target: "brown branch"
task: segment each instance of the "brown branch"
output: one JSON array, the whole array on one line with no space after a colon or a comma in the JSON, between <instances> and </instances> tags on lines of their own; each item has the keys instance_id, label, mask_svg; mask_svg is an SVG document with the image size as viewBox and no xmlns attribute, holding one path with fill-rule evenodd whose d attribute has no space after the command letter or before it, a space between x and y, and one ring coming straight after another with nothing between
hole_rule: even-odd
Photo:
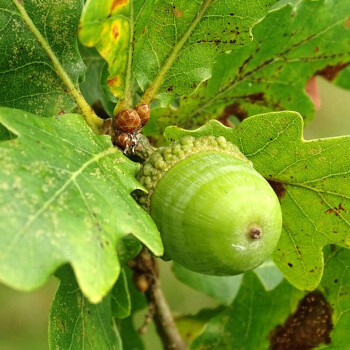
<instances>
[{"instance_id":1,"label":"brown branch","mask_svg":"<svg viewBox=\"0 0 350 350\"><path fill-rule=\"evenodd\" d=\"M158 265L154 257L150 256L146 249L143 249L137 258L131 262L131 266L134 271L134 282L136 286L140 291L145 292L149 307L149 312L146 317L145 322L138 332L144 333L148 324L153 317L158 333L162 341L165 350L184 350L186 347L178 331L171 312L160 286Z\"/></svg>"}]
</instances>

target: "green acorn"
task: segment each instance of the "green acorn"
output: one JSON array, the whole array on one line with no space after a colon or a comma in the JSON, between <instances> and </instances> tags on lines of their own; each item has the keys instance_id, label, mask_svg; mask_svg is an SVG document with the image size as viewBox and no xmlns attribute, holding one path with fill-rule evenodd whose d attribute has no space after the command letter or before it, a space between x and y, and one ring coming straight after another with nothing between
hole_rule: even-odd
<instances>
[{"instance_id":1,"label":"green acorn","mask_svg":"<svg viewBox=\"0 0 350 350\"><path fill-rule=\"evenodd\" d=\"M257 267L269 257L279 241L282 225L282 217L280 205L277 196L266 180L254 169L251 162L240 152L238 148L223 137L206 136L195 138L187 135L179 141L158 149L145 163L138 176L138 180L147 188L148 193L139 198L140 204L148 211L159 228L165 249L165 255L190 270L205 274L222 276L239 274Z\"/></svg>"}]
</instances>

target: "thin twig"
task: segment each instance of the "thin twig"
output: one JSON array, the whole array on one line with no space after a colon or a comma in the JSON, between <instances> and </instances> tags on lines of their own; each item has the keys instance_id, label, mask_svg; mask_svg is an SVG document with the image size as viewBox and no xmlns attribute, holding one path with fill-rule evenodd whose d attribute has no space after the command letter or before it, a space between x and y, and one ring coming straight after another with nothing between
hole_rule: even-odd
<instances>
[{"instance_id":1,"label":"thin twig","mask_svg":"<svg viewBox=\"0 0 350 350\"><path fill-rule=\"evenodd\" d=\"M182 350L186 348L184 343L179 333L175 323L169 307L162 291L160 287L160 281L156 280L150 287L146 293L147 299L149 303L154 302L155 306L155 312L154 319L158 333L163 341L164 349L169 350Z\"/></svg>"},{"instance_id":2,"label":"thin twig","mask_svg":"<svg viewBox=\"0 0 350 350\"><path fill-rule=\"evenodd\" d=\"M134 261L132 265L131 265L134 270L136 278L134 278L135 285L141 290L144 290L144 278L145 276L149 284L147 289L145 292L149 307L149 311L144 324L141 328L141 332L145 333L145 328L149 322L152 315L159 335L162 341L165 350L185 350L186 347L179 333L173 318L172 314L165 297L161 289L159 277L158 265L154 257L150 256L145 248ZM139 278L141 282L139 286L138 284Z\"/></svg>"},{"instance_id":3,"label":"thin twig","mask_svg":"<svg viewBox=\"0 0 350 350\"><path fill-rule=\"evenodd\" d=\"M148 311L145 317L144 321L142 325L138 330L138 333L141 335L143 335L147 332L147 328L149 324L150 324L154 317L155 311L155 305L153 304L149 304L148 309Z\"/></svg>"}]
</instances>

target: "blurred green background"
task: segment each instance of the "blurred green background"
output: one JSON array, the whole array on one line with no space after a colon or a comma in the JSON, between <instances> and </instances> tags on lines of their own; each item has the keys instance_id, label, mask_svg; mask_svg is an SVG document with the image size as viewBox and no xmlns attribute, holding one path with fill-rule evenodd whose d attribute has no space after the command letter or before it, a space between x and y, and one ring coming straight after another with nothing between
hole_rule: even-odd
<instances>
[{"instance_id":1,"label":"blurred green background","mask_svg":"<svg viewBox=\"0 0 350 350\"><path fill-rule=\"evenodd\" d=\"M59 281L52 277L41 289L30 293L23 293L12 290L5 286L0 285L0 350L48 350L47 340L48 312ZM318 82L322 104L315 119L305 130L304 139L350 135L350 92L337 87L318 77ZM175 314L193 314L205 307L214 307L218 304L212 299L194 291L176 280L170 269L171 263L161 262L162 286L171 308ZM148 332L143 336L147 350L162 350L161 343L157 337L153 323L148 328ZM141 327L145 313L142 312L136 315L135 322L136 327Z\"/></svg>"}]
</instances>

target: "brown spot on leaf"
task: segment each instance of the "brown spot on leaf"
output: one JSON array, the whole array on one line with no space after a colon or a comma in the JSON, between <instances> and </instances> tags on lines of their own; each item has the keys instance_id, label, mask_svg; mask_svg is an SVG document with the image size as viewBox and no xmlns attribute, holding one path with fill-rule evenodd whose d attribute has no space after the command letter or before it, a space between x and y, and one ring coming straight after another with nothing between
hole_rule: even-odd
<instances>
[{"instance_id":1,"label":"brown spot on leaf","mask_svg":"<svg viewBox=\"0 0 350 350\"><path fill-rule=\"evenodd\" d=\"M235 116L241 121L243 121L248 115L246 111L241 107L241 105L236 102L234 104L227 106L219 117L218 120L219 120L225 125L227 125L227 123L230 123L226 120L231 116Z\"/></svg>"},{"instance_id":2,"label":"brown spot on leaf","mask_svg":"<svg viewBox=\"0 0 350 350\"><path fill-rule=\"evenodd\" d=\"M315 291L308 294L301 300L295 313L288 317L284 325L277 326L270 334L270 350L307 350L315 348L320 344L329 344L331 340L330 337L330 333L333 329L332 318L332 309L331 307L321 292Z\"/></svg>"},{"instance_id":3,"label":"brown spot on leaf","mask_svg":"<svg viewBox=\"0 0 350 350\"><path fill-rule=\"evenodd\" d=\"M345 208L342 205L342 203L339 203L338 207L331 208L325 211L326 214L330 214L334 213L337 217L338 216L340 215L340 211L346 212Z\"/></svg>"},{"instance_id":4,"label":"brown spot on leaf","mask_svg":"<svg viewBox=\"0 0 350 350\"><path fill-rule=\"evenodd\" d=\"M250 55L241 65L239 69L239 73L238 74L240 75L244 69L245 67L254 56L252 55Z\"/></svg>"},{"instance_id":5,"label":"brown spot on leaf","mask_svg":"<svg viewBox=\"0 0 350 350\"><path fill-rule=\"evenodd\" d=\"M260 93L255 93L248 95L247 95L246 99L250 100L252 103L260 101L264 101L264 93L262 92L258 92Z\"/></svg>"},{"instance_id":6,"label":"brown spot on leaf","mask_svg":"<svg viewBox=\"0 0 350 350\"><path fill-rule=\"evenodd\" d=\"M213 40L209 40L204 39L197 41L198 44L203 43L214 43L215 45L219 45L221 43L228 43L228 41L223 41L219 39Z\"/></svg>"},{"instance_id":7,"label":"brown spot on leaf","mask_svg":"<svg viewBox=\"0 0 350 350\"><path fill-rule=\"evenodd\" d=\"M119 35L118 25L116 23L114 26L113 24L112 30L112 34L114 38L114 39L118 39L117 38Z\"/></svg>"},{"instance_id":8,"label":"brown spot on leaf","mask_svg":"<svg viewBox=\"0 0 350 350\"><path fill-rule=\"evenodd\" d=\"M349 28L350 26L350 17L346 20L345 27L345 28Z\"/></svg>"},{"instance_id":9,"label":"brown spot on leaf","mask_svg":"<svg viewBox=\"0 0 350 350\"><path fill-rule=\"evenodd\" d=\"M118 80L118 76L112 78L107 80L107 82L109 86L114 86L117 82Z\"/></svg>"},{"instance_id":10,"label":"brown spot on leaf","mask_svg":"<svg viewBox=\"0 0 350 350\"><path fill-rule=\"evenodd\" d=\"M175 7L173 11L174 16L180 18L183 16L183 11L180 10Z\"/></svg>"},{"instance_id":11,"label":"brown spot on leaf","mask_svg":"<svg viewBox=\"0 0 350 350\"><path fill-rule=\"evenodd\" d=\"M232 123L231 123L229 119L228 120L229 116L220 117L222 116L220 116L217 120L223 124L224 126L233 128L236 126Z\"/></svg>"},{"instance_id":12,"label":"brown spot on leaf","mask_svg":"<svg viewBox=\"0 0 350 350\"><path fill-rule=\"evenodd\" d=\"M98 231L102 232L103 230L102 226L99 224L101 223L95 222L96 228L97 226ZM103 245L101 241L101 243L103 249Z\"/></svg>"},{"instance_id":13,"label":"brown spot on leaf","mask_svg":"<svg viewBox=\"0 0 350 350\"><path fill-rule=\"evenodd\" d=\"M345 212L346 210L342 207L342 203L341 202L338 206L337 210L340 211L340 210Z\"/></svg>"},{"instance_id":14,"label":"brown spot on leaf","mask_svg":"<svg viewBox=\"0 0 350 350\"><path fill-rule=\"evenodd\" d=\"M143 30L141 35L143 36L145 34L146 28L146 26Z\"/></svg>"},{"instance_id":15,"label":"brown spot on leaf","mask_svg":"<svg viewBox=\"0 0 350 350\"><path fill-rule=\"evenodd\" d=\"M130 1L128 0L113 0L110 10L110 12L113 12L114 11L116 7L120 6L120 7L125 5Z\"/></svg>"},{"instance_id":16,"label":"brown spot on leaf","mask_svg":"<svg viewBox=\"0 0 350 350\"><path fill-rule=\"evenodd\" d=\"M319 75L330 81L334 80L339 72L345 68L350 64L350 62L346 62L344 63L339 63L333 66L328 66L316 72L315 75Z\"/></svg>"},{"instance_id":17,"label":"brown spot on leaf","mask_svg":"<svg viewBox=\"0 0 350 350\"><path fill-rule=\"evenodd\" d=\"M284 185L282 183L270 180L268 180L269 183L271 187L272 187L276 194L279 200L281 200L285 195L286 191Z\"/></svg>"}]
</instances>

